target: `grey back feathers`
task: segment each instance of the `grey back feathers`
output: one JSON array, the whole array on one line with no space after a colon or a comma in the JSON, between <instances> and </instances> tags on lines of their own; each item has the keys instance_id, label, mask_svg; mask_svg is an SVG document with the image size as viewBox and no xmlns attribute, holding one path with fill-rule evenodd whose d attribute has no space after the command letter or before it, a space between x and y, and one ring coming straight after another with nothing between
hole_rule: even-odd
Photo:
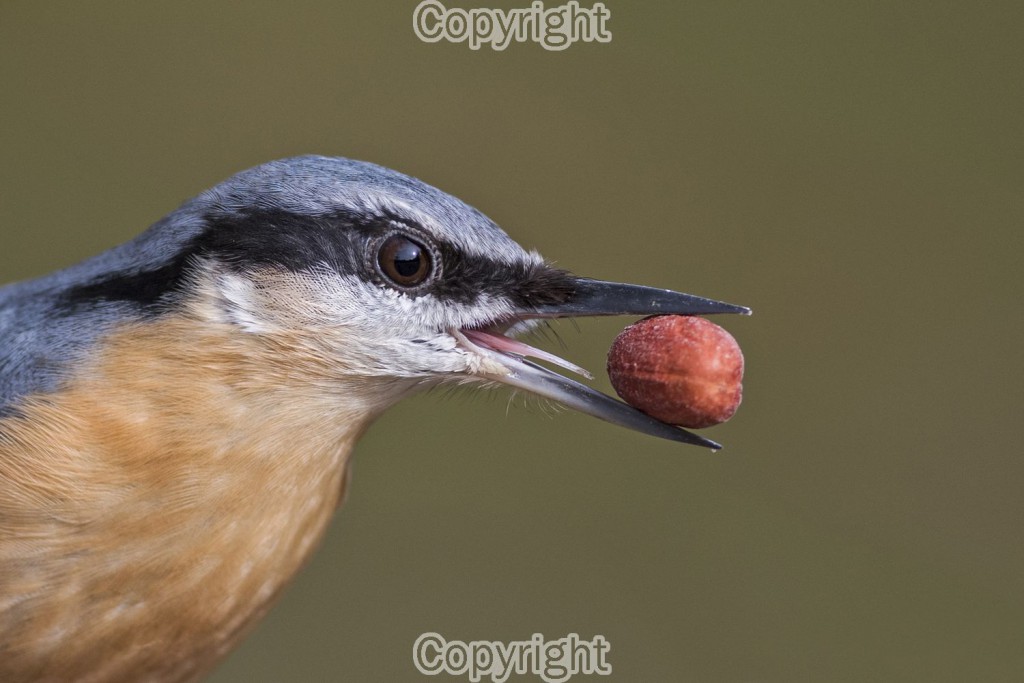
<instances>
[{"instance_id":1,"label":"grey back feathers","mask_svg":"<svg viewBox=\"0 0 1024 683\"><path fill-rule=\"evenodd\" d=\"M194 198L132 240L74 266L37 279L0 287L0 415L14 411L21 396L56 390L73 367L103 334L120 322L142 319L169 306L192 259L210 249L230 249L242 232L262 223L277 231L275 239L285 239L289 221L310 220L320 225L341 216L352 225L363 219L384 216L414 224L467 259L479 258L500 268L512 268L526 278L532 270L544 267L538 255L526 252L482 213L449 195L409 176L369 163L341 158L305 156L271 162L242 172ZM225 224L237 232L228 234ZM280 244L267 247L281 251ZM304 251L294 258L308 257Z\"/></svg>"}]
</instances>

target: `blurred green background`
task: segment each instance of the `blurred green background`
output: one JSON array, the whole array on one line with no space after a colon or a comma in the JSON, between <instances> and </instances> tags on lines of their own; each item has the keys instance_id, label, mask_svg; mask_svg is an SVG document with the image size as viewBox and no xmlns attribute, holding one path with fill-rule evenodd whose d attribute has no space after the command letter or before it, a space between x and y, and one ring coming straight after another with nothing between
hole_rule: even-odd
<instances>
[{"instance_id":1,"label":"blurred green background","mask_svg":"<svg viewBox=\"0 0 1024 683\"><path fill-rule=\"evenodd\" d=\"M1024 679L1024 515L1022 299L1024 12L1018 3L627 2L607 0L613 41L552 53L532 44L514 44L505 52L420 42L411 31L414 2L88 3L0 2L0 226L0 280L21 280L67 265L131 237L184 200L236 171L272 158L312 152L371 160L417 176L481 208L526 246L581 274L664 286L749 305L755 316L721 320L743 344L747 361L745 404L731 423L706 432L727 446L720 454L660 441L567 412L554 415L530 402L507 409L508 393L428 394L404 403L376 424L357 451L354 484L323 548L271 615L213 677L213 681L422 681L410 658L413 640L427 630L460 640L605 635L616 681L1004 681ZM567 357L600 372L607 347L626 319L561 324ZM602 371L594 385L612 391ZM483 6L528 6L502 0Z\"/></svg>"}]
</instances>

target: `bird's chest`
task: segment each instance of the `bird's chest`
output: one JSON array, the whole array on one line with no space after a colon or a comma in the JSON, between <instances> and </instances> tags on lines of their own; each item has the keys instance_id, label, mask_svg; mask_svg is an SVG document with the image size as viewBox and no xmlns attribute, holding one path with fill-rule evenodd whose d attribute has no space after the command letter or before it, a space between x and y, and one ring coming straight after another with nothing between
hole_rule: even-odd
<instances>
[{"instance_id":1,"label":"bird's chest","mask_svg":"<svg viewBox=\"0 0 1024 683\"><path fill-rule=\"evenodd\" d=\"M188 681L206 672L228 652L262 616L316 547L337 505L346 472L340 459L312 477L272 470L281 478L269 486L262 475L218 478L208 471L187 487L141 492L82 524L65 524L53 519L33 538L28 533L0 540L0 564L5 576L0 618L1 680L41 679L95 681L133 680Z\"/></svg>"},{"instance_id":2,"label":"bird's chest","mask_svg":"<svg viewBox=\"0 0 1024 683\"><path fill-rule=\"evenodd\" d=\"M313 551L340 501L349 453L369 419L339 420L328 408L297 399L284 401L276 387L255 385L209 371L214 364L124 363L122 353L116 362L27 407L19 418L0 421L0 680L187 681L201 676L216 664L264 613Z\"/></svg>"}]
</instances>

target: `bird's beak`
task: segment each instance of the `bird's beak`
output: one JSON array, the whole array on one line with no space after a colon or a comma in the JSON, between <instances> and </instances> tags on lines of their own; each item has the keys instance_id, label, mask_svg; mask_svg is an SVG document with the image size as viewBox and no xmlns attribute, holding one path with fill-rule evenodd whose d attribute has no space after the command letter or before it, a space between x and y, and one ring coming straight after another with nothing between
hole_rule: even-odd
<instances>
[{"instance_id":1,"label":"bird's beak","mask_svg":"<svg viewBox=\"0 0 1024 683\"><path fill-rule=\"evenodd\" d=\"M504 373L489 374L489 378L554 401L605 421L661 438L718 449L719 444L678 427L659 421L618 400L601 393L581 383L552 371L528 359L535 358L551 362L589 377L589 373L562 359L505 336L497 328L461 330L462 342L500 366ZM515 316L519 320L591 316L668 314L697 315L724 313L750 315L750 309L740 306L673 291L637 285L576 278L573 283L573 293L562 303L521 310Z\"/></svg>"}]
</instances>

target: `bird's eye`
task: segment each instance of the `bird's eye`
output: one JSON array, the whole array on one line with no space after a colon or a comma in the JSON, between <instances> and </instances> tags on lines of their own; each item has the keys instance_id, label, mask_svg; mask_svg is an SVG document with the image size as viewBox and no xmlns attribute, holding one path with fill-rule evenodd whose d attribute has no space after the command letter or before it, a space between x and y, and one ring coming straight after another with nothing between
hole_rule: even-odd
<instances>
[{"instance_id":1,"label":"bird's eye","mask_svg":"<svg viewBox=\"0 0 1024 683\"><path fill-rule=\"evenodd\" d=\"M394 283L402 287L413 287L422 283L430 276L432 268L430 253L424 246L402 235L392 235L383 242L378 253L378 262L381 272Z\"/></svg>"}]
</instances>

